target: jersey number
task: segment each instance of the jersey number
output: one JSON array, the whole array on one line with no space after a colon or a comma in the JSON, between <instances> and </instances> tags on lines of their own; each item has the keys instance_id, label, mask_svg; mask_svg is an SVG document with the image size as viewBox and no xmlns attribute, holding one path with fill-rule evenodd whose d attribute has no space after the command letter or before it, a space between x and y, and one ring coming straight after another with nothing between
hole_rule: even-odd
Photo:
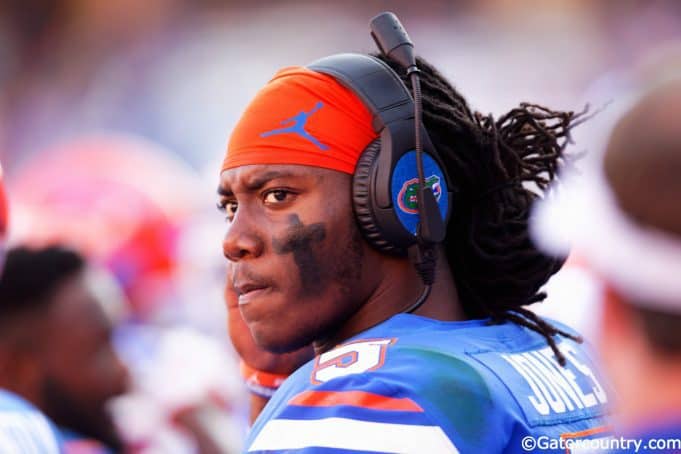
<instances>
[{"instance_id":1,"label":"jersey number","mask_svg":"<svg viewBox=\"0 0 681 454\"><path fill-rule=\"evenodd\" d=\"M323 383L335 378L375 370L381 367L384 363L387 346L393 343L395 339L371 339L352 342L340 346L317 357L315 363L311 378L312 383L317 384Z\"/></svg>"}]
</instances>

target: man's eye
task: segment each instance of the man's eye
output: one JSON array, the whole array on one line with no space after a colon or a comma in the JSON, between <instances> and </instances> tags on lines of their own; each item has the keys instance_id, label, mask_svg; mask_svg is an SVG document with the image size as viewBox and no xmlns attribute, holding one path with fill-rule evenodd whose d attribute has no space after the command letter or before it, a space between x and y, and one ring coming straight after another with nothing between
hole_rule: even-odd
<instances>
[{"instance_id":1,"label":"man's eye","mask_svg":"<svg viewBox=\"0 0 681 454\"><path fill-rule=\"evenodd\" d=\"M226 220L232 221L238 207L237 201L222 201L218 203L218 209L224 212Z\"/></svg>"},{"instance_id":2,"label":"man's eye","mask_svg":"<svg viewBox=\"0 0 681 454\"><path fill-rule=\"evenodd\" d=\"M291 198L292 193L288 191L284 190L273 190L268 192L264 196L264 202L268 204L276 204L281 203L286 201Z\"/></svg>"}]
</instances>

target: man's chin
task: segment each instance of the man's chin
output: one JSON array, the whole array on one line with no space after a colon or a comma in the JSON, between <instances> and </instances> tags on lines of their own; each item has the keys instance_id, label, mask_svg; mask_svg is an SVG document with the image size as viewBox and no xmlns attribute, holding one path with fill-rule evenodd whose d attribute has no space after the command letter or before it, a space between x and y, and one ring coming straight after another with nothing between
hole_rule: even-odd
<instances>
[{"instance_id":1,"label":"man's chin","mask_svg":"<svg viewBox=\"0 0 681 454\"><path fill-rule=\"evenodd\" d=\"M260 332L257 329L252 332L254 338L259 347L273 354L286 354L295 352L306 347L310 346L315 336L310 335L310 333L298 332L291 336L278 335L270 331Z\"/></svg>"},{"instance_id":2,"label":"man's chin","mask_svg":"<svg viewBox=\"0 0 681 454\"><path fill-rule=\"evenodd\" d=\"M256 341L259 346L270 353L277 354L285 354L293 352L309 344L302 343L298 342L292 342L287 340L286 342L280 340L274 339L268 339L258 340L256 337Z\"/></svg>"}]
</instances>

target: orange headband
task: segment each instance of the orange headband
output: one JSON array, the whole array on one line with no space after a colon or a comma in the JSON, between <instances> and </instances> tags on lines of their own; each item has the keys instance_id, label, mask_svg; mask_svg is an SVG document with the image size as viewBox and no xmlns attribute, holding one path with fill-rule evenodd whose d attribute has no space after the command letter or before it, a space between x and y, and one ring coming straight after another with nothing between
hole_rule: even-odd
<instances>
[{"instance_id":1,"label":"orange headband","mask_svg":"<svg viewBox=\"0 0 681 454\"><path fill-rule=\"evenodd\" d=\"M289 67L281 70L259 91L238 122L231 136L222 170L253 164L298 164L330 169L352 174L360 154L371 141L377 137L371 126L372 116L368 109L356 95L329 76L301 67Z\"/></svg>"}]
</instances>

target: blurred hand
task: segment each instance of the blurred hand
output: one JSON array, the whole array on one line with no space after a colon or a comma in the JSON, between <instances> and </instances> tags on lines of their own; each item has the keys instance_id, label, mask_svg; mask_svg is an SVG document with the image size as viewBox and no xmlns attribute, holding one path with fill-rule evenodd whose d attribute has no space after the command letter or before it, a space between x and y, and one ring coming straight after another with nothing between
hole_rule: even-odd
<instances>
[{"instance_id":1,"label":"blurred hand","mask_svg":"<svg viewBox=\"0 0 681 454\"><path fill-rule=\"evenodd\" d=\"M240 430L235 430L235 426L230 417L229 412L217 405L208 402L204 402L195 406L182 409L173 415L173 421L175 425L183 429L185 433L193 439L196 445L196 452L203 454L228 454L242 451L241 441L242 435Z\"/></svg>"}]
</instances>

